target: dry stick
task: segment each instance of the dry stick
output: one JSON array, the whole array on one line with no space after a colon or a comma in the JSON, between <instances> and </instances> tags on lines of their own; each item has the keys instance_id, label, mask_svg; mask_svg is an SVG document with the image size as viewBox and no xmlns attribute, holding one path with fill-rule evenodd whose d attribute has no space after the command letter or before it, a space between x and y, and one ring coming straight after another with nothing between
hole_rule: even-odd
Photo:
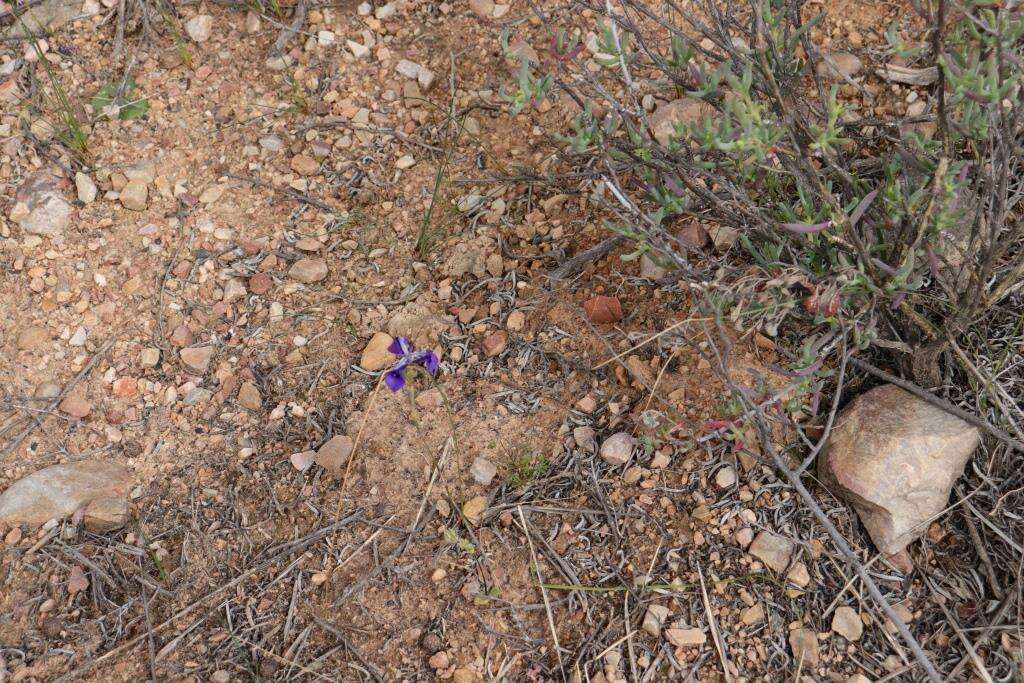
<instances>
[{"instance_id":1,"label":"dry stick","mask_svg":"<svg viewBox=\"0 0 1024 683\"><path fill-rule=\"evenodd\" d=\"M985 571L985 575L994 594L998 598L1002 598L1002 590L1000 586L988 552L985 547L979 531L972 517L973 507L965 506L966 510L960 510L968 529L968 531ZM957 486L955 490L960 499L964 497L961 487Z\"/></svg>"},{"instance_id":2,"label":"dry stick","mask_svg":"<svg viewBox=\"0 0 1024 683\"><path fill-rule=\"evenodd\" d=\"M112 339L106 342L94 355L84 368L68 383L62 391L46 408L43 412L52 412L67 395L81 380L85 378L113 345L116 341ZM17 449L20 444L37 426L41 425L41 419L34 418L31 424L20 434L1 452L0 456L5 456Z\"/></svg>"},{"instance_id":3,"label":"dry stick","mask_svg":"<svg viewBox=\"0 0 1024 683\"><path fill-rule=\"evenodd\" d=\"M913 394L931 404L957 417L982 430L1020 453L1024 453L1024 443L1014 439L1007 433L982 418L961 409L942 399L913 383L907 381L878 368L872 364L852 356L849 361L866 372L895 385Z\"/></svg>"},{"instance_id":4,"label":"dry stick","mask_svg":"<svg viewBox=\"0 0 1024 683\"><path fill-rule=\"evenodd\" d=\"M120 60L124 45L124 37L126 18L126 4L127 0L119 0L117 12L117 25L115 33L113 53L115 63Z\"/></svg>"},{"instance_id":5,"label":"dry stick","mask_svg":"<svg viewBox=\"0 0 1024 683\"><path fill-rule=\"evenodd\" d=\"M379 683L384 683L384 679L379 674L376 669L348 639L344 632L340 629L319 618L315 618L315 621L320 627L329 632L339 639L347 650L363 665L371 676Z\"/></svg>"},{"instance_id":6,"label":"dry stick","mask_svg":"<svg viewBox=\"0 0 1024 683\"><path fill-rule=\"evenodd\" d=\"M379 378L365 413L348 459L341 483L336 517L340 516L342 496L345 490L351 467L354 458L362 439L362 435L368 420L370 414L375 406L377 396L382 385L385 376L383 373Z\"/></svg>"},{"instance_id":7,"label":"dry stick","mask_svg":"<svg viewBox=\"0 0 1024 683\"><path fill-rule=\"evenodd\" d=\"M994 683L990 674L978 654L976 649L957 622L954 616L942 600L936 600L936 602L942 610L955 633L966 649L966 656L969 657L974 665L975 669L986 683ZM929 578L926 575L924 578L927 585L934 593L939 593Z\"/></svg>"},{"instance_id":8,"label":"dry stick","mask_svg":"<svg viewBox=\"0 0 1024 683\"><path fill-rule=\"evenodd\" d=\"M341 210L324 202L309 196L287 188L280 187L269 182L255 177L232 174L226 174L226 177L237 180L250 183L250 184L272 190L290 197L298 201L334 214L339 214Z\"/></svg>"},{"instance_id":9,"label":"dry stick","mask_svg":"<svg viewBox=\"0 0 1024 683\"><path fill-rule=\"evenodd\" d=\"M422 516L427 504L430 495L439 473L443 469L449 453L453 444L454 436L449 436L446 440L441 455L436 463L423 496L415 518L413 523L410 527L406 540L403 547L403 552L408 548L414 537L414 532Z\"/></svg>"},{"instance_id":10,"label":"dry stick","mask_svg":"<svg viewBox=\"0 0 1024 683\"><path fill-rule=\"evenodd\" d=\"M534 568L542 594L543 600L547 614L550 629L554 644L555 651L559 664L559 669L564 671L564 666L561 655L561 649L559 643L548 596L545 586L540 574L540 569L535 550L533 544L530 531L521 505L517 508L528 543L533 561ZM629 629L629 624L627 623L625 628Z\"/></svg>"},{"instance_id":11,"label":"dry stick","mask_svg":"<svg viewBox=\"0 0 1024 683\"><path fill-rule=\"evenodd\" d=\"M292 23L283 29L274 44L274 52L281 54L287 44L299 31L305 21L308 4L308 0L300 0L296 6Z\"/></svg>"},{"instance_id":12,"label":"dry stick","mask_svg":"<svg viewBox=\"0 0 1024 683\"><path fill-rule=\"evenodd\" d=\"M853 585L857 577L850 577L836 595L828 606L821 614L821 618L824 619L837 607L843 596ZM881 554L876 554L864 565L866 569L870 568L876 561L882 557ZM860 596L856 596L859 601Z\"/></svg>"},{"instance_id":13,"label":"dry stick","mask_svg":"<svg viewBox=\"0 0 1024 683\"><path fill-rule=\"evenodd\" d=\"M575 275L591 261L600 259L626 239L622 235L617 235L608 238L597 245L569 259L564 263L549 273L549 278L555 281L569 278Z\"/></svg>"},{"instance_id":14,"label":"dry stick","mask_svg":"<svg viewBox=\"0 0 1024 683\"><path fill-rule=\"evenodd\" d=\"M250 641L240 637L231 635L231 639L246 645L259 652L264 656L269 657L281 664L289 667L293 666L304 672L326 681L333 681L334 679L314 670L310 669L296 661L285 658Z\"/></svg>"},{"instance_id":15,"label":"dry stick","mask_svg":"<svg viewBox=\"0 0 1024 683\"><path fill-rule=\"evenodd\" d=\"M638 667L636 660L632 636L633 632L630 628L630 618L628 604L630 594L627 590L623 596L624 625L627 632L627 649L630 659L630 671L632 675L633 683L637 683L637 679L636 672Z\"/></svg>"},{"instance_id":16,"label":"dry stick","mask_svg":"<svg viewBox=\"0 0 1024 683\"><path fill-rule=\"evenodd\" d=\"M652 335L630 348L600 363L592 368L595 371L615 361L676 329L684 324L694 322L709 322L714 319L707 317L701 318L688 318L677 322L665 329Z\"/></svg>"},{"instance_id":17,"label":"dry stick","mask_svg":"<svg viewBox=\"0 0 1024 683\"><path fill-rule=\"evenodd\" d=\"M714 643L723 667L723 672L727 683L732 683L732 679L727 658L724 641L722 642L711 607L709 598L706 587L701 567L698 563L697 568L702 593L702 597Z\"/></svg>"},{"instance_id":18,"label":"dry stick","mask_svg":"<svg viewBox=\"0 0 1024 683\"><path fill-rule=\"evenodd\" d=\"M1014 590L1009 589L998 610L982 633L974 643L975 650L982 647L986 644L992 633L995 630L1005 617L1007 612L1015 601L1017 594ZM965 653L961 660L953 669L948 676L948 680L956 680L960 672L972 659L970 653Z\"/></svg>"},{"instance_id":19,"label":"dry stick","mask_svg":"<svg viewBox=\"0 0 1024 683\"><path fill-rule=\"evenodd\" d=\"M205 594L167 619L146 632L111 650L73 671L57 679L57 683L66 683L81 680L84 675L103 662L129 650L143 640L162 631L209 600L209 599L241 584L254 574L267 567L283 555L290 555L304 550L329 532L335 531L361 516L358 511L321 530L309 535L304 539L293 543L277 546L277 550L232 580Z\"/></svg>"},{"instance_id":20,"label":"dry stick","mask_svg":"<svg viewBox=\"0 0 1024 683\"><path fill-rule=\"evenodd\" d=\"M29 0L21 4L17 8L20 13L21 11L23 16L29 12L26 11L37 5L43 4L43 0ZM16 13L12 10L0 12L0 21L9 17L17 17ZM30 17L31 19L35 17Z\"/></svg>"},{"instance_id":21,"label":"dry stick","mask_svg":"<svg viewBox=\"0 0 1024 683\"><path fill-rule=\"evenodd\" d=\"M658 387L667 369L674 358L675 358L677 351L673 351L667 360L663 363L658 375L645 403L643 411L647 411Z\"/></svg>"}]
</instances>

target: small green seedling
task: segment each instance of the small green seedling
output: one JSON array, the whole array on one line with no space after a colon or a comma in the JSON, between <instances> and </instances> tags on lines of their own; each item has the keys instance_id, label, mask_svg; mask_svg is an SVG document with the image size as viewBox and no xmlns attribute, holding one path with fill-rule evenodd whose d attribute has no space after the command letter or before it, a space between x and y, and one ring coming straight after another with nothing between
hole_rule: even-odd
<instances>
[{"instance_id":1,"label":"small green seedling","mask_svg":"<svg viewBox=\"0 0 1024 683\"><path fill-rule=\"evenodd\" d=\"M105 116L111 119L130 120L141 118L149 111L150 103L146 96L135 97L135 83L131 78L121 82L111 82L103 85L92 99L90 105L97 116Z\"/></svg>"}]
</instances>

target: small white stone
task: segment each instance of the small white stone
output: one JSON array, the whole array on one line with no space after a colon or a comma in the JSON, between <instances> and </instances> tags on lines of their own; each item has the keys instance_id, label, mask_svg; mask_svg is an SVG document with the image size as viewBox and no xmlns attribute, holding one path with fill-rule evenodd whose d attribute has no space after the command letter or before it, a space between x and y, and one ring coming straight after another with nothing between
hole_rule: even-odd
<instances>
[{"instance_id":1,"label":"small white stone","mask_svg":"<svg viewBox=\"0 0 1024 683\"><path fill-rule=\"evenodd\" d=\"M619 432L606 439L602 444L600 450L600 455L603 460L609 464L614 465L622 465L629 461L631 457L633 447L637 441L631 435L625 432Z\"/></svg>"},{"instance_id":2,"label":"small white stone","mask_svg":"<svg viewBox=\"0 0 1024 683\"><path fill-rule=\"evenodd\" d=\"M211 15L201 14L193 17L185 23L185 29L190 38L197 43L205 42L210 37L212 30L213 17Z\"/></svg>"},{"instance_id":3,"label":"small white stone","mask_svg":"<svg viewBox=\"0 0 1024 683\"><path fill-rule=\"evenodd\" d=\"M87 338L87 331L83 326L79 326L69 340L69 345L73 347L79 347L84 346Z\"/></svg>"},{"instance_id":4,"label":"small white stone","mask_svg":"<svg viewBox=\"0 0 1024 683\"><path fill-rule=\"evenodd\" d=\"M470 469L471 475L476 482L485 486L489 485L497 474L497 468L492 462L481 456L474 459Z\"/></svg>"},{"instance_id":5,"label":"small white stone","mask_svg":"<svg viewBox=\"0 0 1024 683\"><path fill-rule=\"evenodd\" d=\"M370 51L370 49L362 44L352 40L347 40L346 44L348 48L352 53L355 58L359 59L365 57Z\"/></svg>"},{"instance_id":6,"label":"small white stone","mask_svg":"<svg viewBox=\"0 0 1024 683\"><path fill-rule=\"evenodd\" d=\"M660 636L662 627L670 615L670 608L660 605L650 605L646 612L643 620L642 627L646 632L655 637Z\"/></svg>"},{"instance_id":7,"label":"small white stone","mask_svg":"<svg viewBox=\"0 0 1024 683\"><path fill-rule=\"evenodd\" d=\"M245 32L251 35L257 33L261 30L261 22L259 16L255 12L249 11L246 16L244 26Z\"/></svg>"},{"instance_id":8,"label":"small white stone","mask_svg":"<svg viewBox=\"0 0 1024 683\"><path fill-rule=\"evenodd\" d=\"M89 204L96 200L98 190L95 184L88 175L78 170L75 175L75 183L79 200L85 204Z\"/></svg>"},{"instance_id":9,"label":"small white stone","mask_svg":"<svg viewBox=\"0 0 1024 683\"><path fill-rule=\"evenodd\" d=\"M736 471L730 466L725 466L718 470L715 477L715 481L718 487L724 489L732 487L736 482Z\"/></svg>"}]
</instances>

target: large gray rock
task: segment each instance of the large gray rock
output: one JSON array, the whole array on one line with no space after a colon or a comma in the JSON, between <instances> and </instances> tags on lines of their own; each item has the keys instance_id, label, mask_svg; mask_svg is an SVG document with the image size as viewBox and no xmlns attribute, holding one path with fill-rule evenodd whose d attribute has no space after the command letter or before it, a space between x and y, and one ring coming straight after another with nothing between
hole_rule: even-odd
<instances>
[{"instance_id":1,"label":"large gray rock","mask_svg":"<svg viewBox=\"0 0 1024 683\"><path fill-rule=\"evenodd\" d=\"M52 519L63 519L82 509L84 526L89 529L102 532L122 526L127 521L127 496L131 483L130 473L119 465L97 460L88 460L75 463L55 465L36 472L15 482L0 495L0 520L12 524L26 524L35 528Z\"/></svg>"},{"instance_id":2,"label":"large gray rock","mask_svg":"<svg viewBox=\"0 0 1024 683\"><path fill-rule=\"evenodd\" d=\"M6 30L6 36L13 38L25 37L26 32L36 34L49 34L69 23L96 13L84 11L82 0L46 0L34 6L29 4L24 10L19 10L20 19L14 21Z\"/></svg>"},{"instance_id":3,"label":"large gray rock","mask_svg":"<svg viewBox=\"0 0 1024 683\"><path fill-rule=\"evenodd\" d=\"M20 226L26 233L38 235L50 235L63 233L69 223L72 213L72 207L64 198L60 186L60 179L46 169L30 174L18 189L16 195L17 202L23 204L27 211L16 219Z\"/></svg>"},{"instance_id":4,"label":"large gray rock","mask_svg":"<svg viewBox=\"0 0 1024 683\"><path fill-rule=\"evenodd\" d=\"M930 520L946 506L951 489L980 440L978 429L894 385L883 385L867 392L850 403L837 419L826 449L818 461L819 477L828 488L851 503L878 549L889 556L898 553L925 531Z\"/></svg>"}]
</instances>

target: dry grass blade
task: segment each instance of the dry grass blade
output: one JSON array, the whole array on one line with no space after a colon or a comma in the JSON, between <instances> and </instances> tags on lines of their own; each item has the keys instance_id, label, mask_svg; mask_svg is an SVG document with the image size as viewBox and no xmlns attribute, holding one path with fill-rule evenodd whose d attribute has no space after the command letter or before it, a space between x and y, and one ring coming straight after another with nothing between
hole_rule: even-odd
<instances>
[{"instance_id":1,"label":"dry grass blade","mask_svg":"<svg viewBox=\"0 0 1024 683\"><path fill-rule=\"evenodd\" d=\"M523 528L523 532L527 539L532 561L534 572L537 578L541 591L554 648L560 669L564 670L564 665L561 655L561 649L558 638L550 603L540 570L535 549L533 543L531 533L521 506L517 506L517 511Z\"/></svg>"},{"instance_id":2,"label":"dry grass blade","mask_svg":"<svg viewBox=\"0 0 1024 683\"><path fill-rule=\"evenodd\" d=\"M709 628L723 668L723 674L727 683L731 683L732 679L731 668L727 655L724 643L721 638L715 617L712 611L711 603L707 591L702 569L698 564L697 568L705 611L709 624Z\"/></svg>"}]
</instances>

